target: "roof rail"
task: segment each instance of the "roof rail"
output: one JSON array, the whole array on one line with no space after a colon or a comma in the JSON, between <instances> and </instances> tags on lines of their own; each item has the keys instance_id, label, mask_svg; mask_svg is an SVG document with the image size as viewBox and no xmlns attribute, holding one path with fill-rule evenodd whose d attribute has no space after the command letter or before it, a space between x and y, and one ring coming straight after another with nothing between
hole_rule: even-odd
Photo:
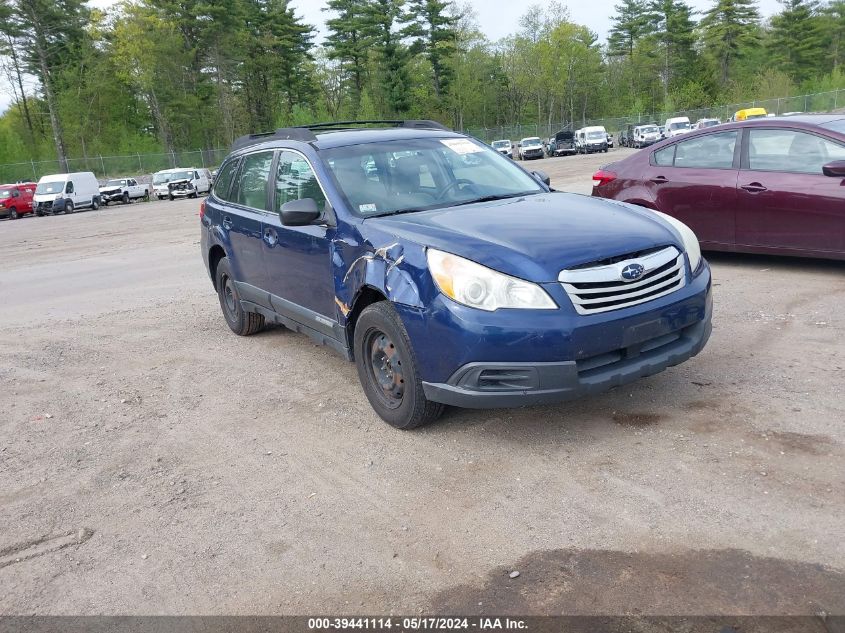
<instances>
[{"instance_id":1,"label":"roof rail","mask_svg":"<svg viewBox=\"0 0 845 633\"><path fill-rule=\"evenodd\" d=\"M235 151L251 145L274 140L295 140L305 142L312 142L317 139L313 131L333 131L346 130L357 126L380 125L401 128L452 131L445 126L435 121L429 120L364 120L362 121L349 121L327 122L278 129L274 132L250 134L240 137L234 141L230 151Z\"/></svg>"},{"instance_id":2,"label":"roof rail","mask_svg":"<svg viewBox=\"0 0 845 633\"><path fill-rule=\"evenodd\" d=\"M327 130L343 130L358 126L377 125L415 129L429 129L451 131L445 126L433 120L360 120L356 121L348 121L326 122L299 126L304 129L329 131Z\"/></svg>"},{"instance_id":3,"label":"roof rail","mask_svg":"<svg viewBox=\"0 0 845 633\"><path fill-rule=\"evenodd\" d=\"M316 140L316 136L305 127L278 128L275 132L261 133L253 134L242 136L235 140L230 151L235 151L251 145L263 142L275 140L295 140L305 142L311 142Z\"/></svg>"}]
</instances>

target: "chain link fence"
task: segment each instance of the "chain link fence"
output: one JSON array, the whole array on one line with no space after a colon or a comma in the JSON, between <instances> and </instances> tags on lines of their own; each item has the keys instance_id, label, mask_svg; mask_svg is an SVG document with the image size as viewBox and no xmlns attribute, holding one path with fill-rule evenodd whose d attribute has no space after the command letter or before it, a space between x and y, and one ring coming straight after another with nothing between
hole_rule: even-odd
<instances>
[{"instance_id":1,"label":"chain link fence","mask_svg":"<svg viewBox=\"0 0 845 633\"><path fill-rule=\"evenodd\" d=\"M155 154L134 154L118 156L94 156L68 159L68 172L92 172L101 180L118 177L136 177L142 182L149 182L151 174L161 170L180 167L189 168L216 168L228 153L229 149L220 149L186 151ZM65 172L58 160L38 161L32 160L28 162L6 164L0 165L0 182L7 183L22 181L37 181L44 175Z\"/></svg>"},{"instance_id":2,"label":"chain link fence","mask_svg":"<svg viewBox=\"0 0 845 633\"><path fill-rule=\"evenodd\" d=\"M464 132L488 143L500 139L516 140L533 136L548 138L560 130L591 125L603 125L610 134L616 134L629 124L650 123L662 124L668 117L687 116L693 122L702 118L717 118L726 122L737 110L754 107L763 107L770 113L780 115L790 113L828 112L845 108L845 89L828 92L745 102L692 110L645 113L624 117L588 119L578 124L568 123L534 124L491 127L467 127ZM139 178L143 182L149 182L151 174L159 170L180 167L201 167L216 168L230 151L224 148L152 154L133 154L118 156L94 156L67 159L69 172L91 171L100 179L128 176ZM38 181L42 175L64 172L58 160L32 161L0 165L0 184L22 181Z\"/></svg>"},{"instance_id":3,"label":"chain link fence","mask_svg":"<svg viewBox=\"0 0 845 633\"><path fill-rule=\"evenodd\" d=\"M780 115L791 113L812 113L829 112L845 108L845 89L791 97L784 97L730 104L706 108L668 112L643 113L625 117L590 119L574 123L547 123L491 127L466 127L465 132L487 143L501 139L517 140L528 137L549 138L562 129L574 129L586 126L604 126L608 132L615 135L629 124L652 123L661 125L670 117L687 116L692 123L703 118L716 118L725 122L739 110L754 107L763 107L771 114Z\"/></svg>"}]
</instances>

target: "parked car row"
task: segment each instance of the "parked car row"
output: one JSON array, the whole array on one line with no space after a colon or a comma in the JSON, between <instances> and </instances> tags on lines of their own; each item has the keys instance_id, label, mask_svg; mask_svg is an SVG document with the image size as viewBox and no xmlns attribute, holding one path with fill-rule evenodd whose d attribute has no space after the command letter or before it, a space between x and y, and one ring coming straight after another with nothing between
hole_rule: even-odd
<instances>
[{"instance_id":1,"label":"parked car row","mask_svg":"<svg viewBox=\"0 0 845 633\"><path fill-rule=\"evenodd\" d=\"M111 179L101 186L92 172L81 172L47 175L42 177L37 184L30 182L0 185L0 218L16 219L27 214L43 215L61 213L69 214L79 210L94 209L117 202L128 204L136 200L149 200L153 194L160 200L166 198L195 197L209 192L213 184L213 174L206 168L179 168L160 171L153 176L153 185L144 184L131 177Z\"/></svg>"}]
</instances>

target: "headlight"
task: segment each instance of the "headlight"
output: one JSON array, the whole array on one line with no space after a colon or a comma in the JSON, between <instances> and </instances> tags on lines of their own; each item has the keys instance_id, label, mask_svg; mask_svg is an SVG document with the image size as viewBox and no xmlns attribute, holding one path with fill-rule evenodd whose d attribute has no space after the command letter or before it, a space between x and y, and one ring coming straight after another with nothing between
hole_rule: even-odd
<instances>
[{"instance_id":1,"label":"headlight","mask_svg":"<svg viewBox=\"0 0 845 633\"><path fill-rule=\"evenodd\" d=\"M699 266L701 261L701 254L700 245L697 237L693 231L684 223L672 217L658 211L654 211L660 216L674 227L680 235L689 260L691 272L695 273Z\"/></svg>"},{"instance_id":2,"label":"headlight","mask_svg":"<svg viewBox=\"0 0 845 633\"><path fill-rule=\"evenodd\" d=\"M466 259L430 248L426 251L430 271L440 291L453 300L467 306L488 311L493 311L502 308L533 309L554 309L558 306L539 285L503 274Z\"/></svg>"}]
</instances>

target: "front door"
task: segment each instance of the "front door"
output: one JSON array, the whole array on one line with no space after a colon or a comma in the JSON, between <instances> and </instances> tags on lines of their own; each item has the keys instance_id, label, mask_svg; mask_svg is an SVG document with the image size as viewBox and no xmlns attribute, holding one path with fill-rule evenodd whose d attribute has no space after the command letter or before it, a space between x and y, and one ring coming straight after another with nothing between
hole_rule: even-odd
<instances>
[{"instance_id":1,"label":"front door","mask_svg":"<svg viewBox=\"0 0 845 633\"><path fill-rule=\"evenodd\" d=\"M737 146L738 130L713 133L678 142L654 152L643 179L645 185L651 192L657 209L682 221L692 229L703 244L732 245L735 240L735 217L737 209L737 194L736 187L738 156Z\"/></svg>"},{"instance_id":2,"label":"front door","mask_svg":"<svg viewBox=\"0 0 845 633\"><path fill-rule=\"evenodd\" d=\"M276 169L273 212L265 215L263 229L263 248L268 290L272 293L271 300L277 312L311 327L330 333L336 320L335 296L331 262L331 241L336 229L325 224L302 226L283 226L279 214L282 205L290 201L308 198L313 198L321 209L325 209L327 201L308 159L298 152L283 150L279 156Z\"/></svg>"},{"instance_id":3,"label":"front door","mask_svg":"<svg viewBox=\"0 0 845 633\"><path fill-rule=\"evenodd\" d=\"M845 147L829 139L805 131L771 128L754 128L746 130L748 137L743 157L743 169L739 172L738 189L741 210L737 218L737 241L742 245L816 252L845 251L845 183L843 179L823 175L822 168L825 163L845 159Z\"/></svg>"}]
</instances>

